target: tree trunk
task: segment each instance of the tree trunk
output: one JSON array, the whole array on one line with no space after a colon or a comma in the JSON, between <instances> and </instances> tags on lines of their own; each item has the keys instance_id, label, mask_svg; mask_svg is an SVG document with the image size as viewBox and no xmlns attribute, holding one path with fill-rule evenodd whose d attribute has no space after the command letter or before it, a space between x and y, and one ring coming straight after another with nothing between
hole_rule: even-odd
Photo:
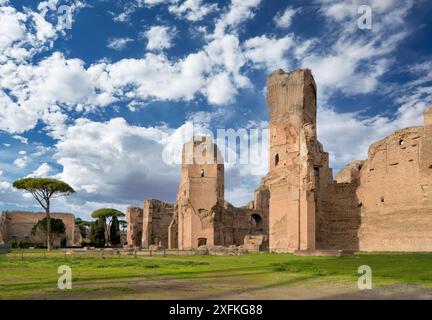
<instances>
[{"instance_id":1,"label":"tree trunk","mask_svg":"<svg viewBox=\"0 0 432 320\"><path fill-rule=\"evenodd\" d=\"M49 208L46 209L47 227L47 250L50 251L51 251L51 230L50 215Z\"/></svg>"},{"instance_id":2,"label":"tree trunk","mask_svg":"<svg viewBox=\"0 0 432 320\"><path fill-rule=\"evenodd\" d=\"M105 216L104 220L105 234L105 245L106 247L109 246L109 230L107 220Z\"/></svg>"}]
</instances>

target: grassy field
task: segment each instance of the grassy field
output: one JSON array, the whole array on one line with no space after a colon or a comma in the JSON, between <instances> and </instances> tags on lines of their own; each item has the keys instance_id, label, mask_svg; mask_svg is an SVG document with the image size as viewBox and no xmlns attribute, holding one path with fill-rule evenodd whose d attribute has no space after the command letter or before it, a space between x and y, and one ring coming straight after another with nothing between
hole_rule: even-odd
<instances>
[{"instance_id":1,"label":"grassy field","mask_svg":"<svg viewBox=\"0 0 432 320\"><path fill-rule=\"evenodd\" d=\"M432 254L358 254L348 257L300 257L287 254L252 254L240 256L115 256L103 257L99 254L81 254L66 255L60 252L46 254L42 251L16 250L6 255L0 255L0 299L266 299L341 298L432 298ZM373 270L373 290L358 290L357 285L358 276L357 270L360 265L369 265ZM72 268L73 284L72 290L60 290L57 286L58 275L57 270L60 265L67 265Z\"/></svg>"}]
</instances>

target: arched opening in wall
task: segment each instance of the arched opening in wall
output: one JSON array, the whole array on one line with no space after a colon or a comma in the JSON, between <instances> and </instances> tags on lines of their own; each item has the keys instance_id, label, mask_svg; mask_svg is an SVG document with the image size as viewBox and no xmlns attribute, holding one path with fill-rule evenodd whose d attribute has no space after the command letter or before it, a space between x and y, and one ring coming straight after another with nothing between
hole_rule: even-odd
<instances>
[{"instance_id":1,"label":"arched opening in wall","mask_svg":"<svg viewBox=\"0 0 432 320\"><path fill-rule=\"evenodd\" d=\"M250 216L250 225L251 225L250 229L250 233L253 234L259 234L263 233L263 220L261 216L259 214L255 213Z\"/></svg>"},{"instance_id":2,"label":"arched opening in wall","mask_svg":"<svg viewBox=\"0 0 432 320\"><path fill-rule=\"evenodd\" d=\"M401 146L405 144L405 141L402 139L400 139L398 143L400 144L398 145L402 145Z\"/></svg>"},{"instance_id":3,"label":"arched opening in wall","mask_svg":"<svg viewBox=\"0 0 432 320\"><path fill-rule=\"evenodd\" d=\"M201 169L201 177L205 177L204 176L205 172L204 174L204 169Z\"/></svg>"},{"instance_id":4,"label":"arched opening in wall","mask_svg":"<svg viewBox=\"0 0 432 320\"><path fill-rule=\"evenodd\" d=\"M207 238L198 238L198 247L202 246L206 246Z\"/></svg>"},{"instance_id":5,"label":"arched opening in wall","mask_svg":"<svg viewBox=\"0 0 432 320\"><path fill-rule=\"evenodd\" d=\"M307 86L304 96L305 116L305 121L308 122L313 123L315 122L316 114L316 99L317 97L316 90L315 86L311 83Z\"/></svg>"},{"instance_id":6,"label":"arched opening in wall","mask_svg":"<svg viewBox=\"0 0 432 320\"><path fill-rule=\"evenodd\" d=\"M275 166L278 166L279 160L279 156L280 155L276 154L275 159Z\"/></svg>"},{"instance_id":7,"label":"arched opening in wall","mask_svg":"<svg viewBox=\"0 0 432 320\"><path fill-rule=\"evenodd\" d=\"M133 246L141 246L142 240L142 231L139 231L136 236L135 239L132 239L133 243Z\"/></svg>"}]
</instances>

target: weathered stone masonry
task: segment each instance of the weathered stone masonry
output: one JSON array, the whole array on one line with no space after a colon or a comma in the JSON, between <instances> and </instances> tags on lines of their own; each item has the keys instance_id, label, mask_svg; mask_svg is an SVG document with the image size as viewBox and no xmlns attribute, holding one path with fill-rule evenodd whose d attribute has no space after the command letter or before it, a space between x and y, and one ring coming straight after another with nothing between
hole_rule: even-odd
<instances>
[{"instance_id":1,"label":"weathered stone masonry","mask_svg":"<svg viewBox=\"0 0 432 320\"><path fill-rule=\"evenodd\" d=\"M132 207L128 208L128 221L132 221L131 225L138 226L142 221L142 247L145 248L194 249L204 246L212 247L217 246L244 245L250 250L267 249L268 219L268 190L261 188L255 192L255 200L243 207L236 208L224 200L224 167L223 160L216 145L207 137L194 137L194 139L184 145L182 155L181 179L175 204L168 204L158 200L145 200L143 215L132 213L139 212L139 208ZM136 245L138 242L130 240L129 244Z\"/></svg>"},{"instance_id":2,"label":"weathered stone masonry","mask_svg":"<svg viewBox=\"0 0 432 320\"><path fill-rule=\"evenodd\" d=\"M329 167L328 155L316 138L316 85L309 70L298 70L287 73L280 70L270 75L268 82L268 103L270 111L270 172L263 180L270 188L270 236L270 250L279 251L311 250L318 249L345 249L369 251L432 251L432 195L431 191L432 175L432 109L426 109L424 115L425 125L400 130L370 146L367 160L353 162L346 167L333 179L332 171Z\"/></svg>"},{"instance_id":3,"label":"weathered stone masonry","mask_svg":"<svg viewBox=\"0 0 432 320\"><path fill-rule=\"evenodd\" d=\"M242 245L249 250L269 250L277 252L291 252L299 250L315 250L342 249L372 251L432 251L432 109L426 109L424 115L425 125L400 130L370 146L367 159L355 161L344 168L333 179L333 172L329 165L329 156L317 138L316 121L316 84L309 69L286 72L280 69L269 76L267 86L267 98L270 115L270 134L269 171L255 193L255 200L243 207L237 209L224 200L224 167L217 146L207 137L197 137L183 146L183 163L181 169L181 179L175 204L167 204L157 200L146 200L143 210L139 208L129 208L130 233L136 236L127 241L134 246L141 243L144 248L152 246L185 249L218 246Z\"/></svg>"},{"instance_id":4,"label":"weathered stone masonry","mask_svg":"<svg viewBox=\"0 0 432 320\"><path fill-rule=\"evenodd\" d=\"M22 240L27 241L31 243L40 241L40 239L36 239L31 233L33 226L40 220L46 217L45 212L10 211L4 211L1 216L0 223L0 244L9 242L7 241ZM81 235L79 229L75 224L75 219L74 215L66 213L51 213L51 218L61 219L65 225L66 229L66 246L76 246L81 244Z\"/></svg>"}]
</instances>

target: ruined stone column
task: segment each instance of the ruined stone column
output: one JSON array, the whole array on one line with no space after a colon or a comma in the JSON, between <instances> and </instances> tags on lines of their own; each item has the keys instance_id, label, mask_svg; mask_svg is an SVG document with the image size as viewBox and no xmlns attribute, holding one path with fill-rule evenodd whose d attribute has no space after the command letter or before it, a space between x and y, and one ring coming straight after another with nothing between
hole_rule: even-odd
<instances>
[{"instance_id":1,"label":"ruined stone column","mask_svg":"<svg viewBox=\"0 0 432 320\"><path fill-rule=\"evenodd\" d=\"M142 248L149 248L149 245L151 245L151 236L152 224L151 205L151 201L147 200L144 201L143 214L142 237L142 241L141 244Z\"/></svg>"},{"instance_id":2,"label":"ruined stone column","mask_svg":"<svg viewBox=\"0 0 432 320\"><path fill-rule=\"evenodd\" d=\"M214 220L215 208L218 206L223 206L224 196L224 169L223 160L216 145L212 141L210 137L194 137L193 140L185 144L183 148L180 186L177 193L178 217L178 245L179 249L186 249L197 248L202 245L212 246L221 244L219 237L217 237L218 232L215 228Z\"/></svg>"},{"instance_id":3,"label":"ruined stone column","mask_svg":"<svg viewBox=\"0 0 432 320\"><path fill-rule=\"evenodd\" d=\"M267 99L270 115L270 135L269 172L264 181L270 188L269 229L270 251L289 251L315 249L315 203L316 181L315 176L319 176L319 168L315 168L312 146L317 145L316 132L316 85L310 71L306 69L286 73L282 70L278 70L269 76L267 84Z\"/></svg>"},{"instance_id":4,"label":"ruined stone column","mask_svg":"<svg viewBox=\"0 0 432 320\"><path fill-rule=\"evenodd\" d=\"M178 207L175 207L173 216L168 228L168 249L174 249L178 248L178 222L177 224L178 216Z\"/></svg>"},{"instance_id":5,"label":"ruined stone column","mask_svg":"<svg viewBox=\"0 0 432 320\"><path fill-rule=\"evenodd\" d=\"M127 240L128 246L136 247L141 245L142 232L143 220L143 210L138 207L131 206L127 208L126 219L127 217Z\"/></svg>"},{"instance_id":6,"label":"ruined stone column","mask_svg":"<svg viewBox=\"0 0 432 320\"><path fill-rule=\"evenodd\" d=\"M2 245L6 243L7 236L6 233L6 212L3 212L0 217L0 245Z\"/></svg>"}]
</instances>

